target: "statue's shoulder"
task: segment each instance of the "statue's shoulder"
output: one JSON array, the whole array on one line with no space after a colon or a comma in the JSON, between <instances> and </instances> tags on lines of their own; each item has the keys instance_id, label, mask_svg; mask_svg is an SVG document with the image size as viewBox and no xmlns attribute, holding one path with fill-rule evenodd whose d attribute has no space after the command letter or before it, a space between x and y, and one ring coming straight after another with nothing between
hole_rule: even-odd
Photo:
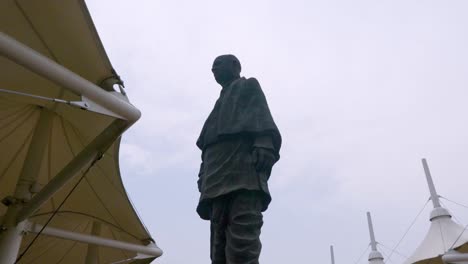
<instances>
[{"instance_id":1,"label":"statue's shoulder","mask_svg":"<svg viewBox=\"0 0 468 264\"><path fill-rule=\"evenodd\" d=\"M257 79L253 77L249 78L246 79L244 78L247 85L248 86L252 87L256 87L260 88L260 85Z\"/></svg>"},{"instance_id":2,"label":"statue's shoulder","mask_svg":"<svg viewBox=\"0 0 468 264\"><path fill-rule=\"evenodd\" d=\"M243 92L252 93L260 92L261 90L260 84L259 83L257 79L253 77L249 78L246 78L242 77L241 81L242 85L241 85Z\"/></svg>"}]
</instances>

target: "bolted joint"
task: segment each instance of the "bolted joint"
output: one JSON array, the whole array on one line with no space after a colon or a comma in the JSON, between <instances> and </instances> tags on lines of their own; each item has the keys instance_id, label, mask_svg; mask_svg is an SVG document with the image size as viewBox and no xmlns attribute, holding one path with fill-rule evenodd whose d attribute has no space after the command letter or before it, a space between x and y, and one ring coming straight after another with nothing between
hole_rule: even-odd
<instances>
[{"instance_id":1,"label":"bolted joint","mask_svg":"<svg viewBox=\"0 0 468 264\"><path fill-rule=\"evenodd\" d=\"M30 186L29 190L31 194L35 194L39 192L42 188L43 187L40 183L36 182L35 182Z\"/></svg>"},{"instance_id":2,"label":"bolted joint","mask_svg":"<svg viewBox=\"0 0 468 264\"><path fill-rule=\"evenodd\" d=\"M8 207L14 205L22 204L26 204L29 200L30 199L22 199L16 198L12 196L8 196L1 200L1 201L4 205Z\"/></svg>"},{"instance_id":3,"label":"bolted joint","mask_svg":"<svg viewBox=\"0 0 468 264\"><path fill-rule=\"evenodd\" d=\"M3 198L1 202L6 206L8 207L15 204L18 204L18 199L12 196L6 196L8 197Z\"/></svg>"}]
</instances>

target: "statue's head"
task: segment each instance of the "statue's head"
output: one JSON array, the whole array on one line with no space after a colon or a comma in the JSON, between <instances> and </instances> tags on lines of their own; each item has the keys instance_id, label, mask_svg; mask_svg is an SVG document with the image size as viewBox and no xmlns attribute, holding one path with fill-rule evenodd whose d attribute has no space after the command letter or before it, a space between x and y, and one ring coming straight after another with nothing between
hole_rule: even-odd
<instances>
[{"instance_id":1,"label":"statue's head","mask_svg":"<svg viewBox=\"0 0 468 264\"><path fill-rule=\"evenodd\" d=\"M212 71L216 80L220 85L224 86L230 83L234 80L240 78L241 65L238 59L233 55L227 54L229 55L222 55L217 57L213 62Z\"/></svg>"}]
</instances>

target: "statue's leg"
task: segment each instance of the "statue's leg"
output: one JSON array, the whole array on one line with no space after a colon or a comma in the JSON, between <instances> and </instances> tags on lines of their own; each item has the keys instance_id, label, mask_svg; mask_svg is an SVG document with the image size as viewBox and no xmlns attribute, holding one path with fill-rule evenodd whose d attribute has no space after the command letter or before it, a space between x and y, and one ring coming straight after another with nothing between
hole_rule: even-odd
<instances>
[{"instance_id":1,"label":"statue's leg","mask_svg":"<svg viewBox=\"0 0 468 264\"><path fill-rule=\"evenodd\" d=\"M211 223L210 230L211 228L210 247L210 256L213 264L226 264L225 250L226 244L226 239L227 215L227 209L229 201L228 197L218 197L212 202L211 215Z\"/></svg>"},{"instance_id":2,"label":"statue's leg","mask_svg":"<svg viewBox=\"0 0 468 264\"><path fill-rule=\"evenodd\" d=\"M234 194L231 198L229 217L229 222L227 227L226 236L227 245L226 246L226 254L227 264L258 264L262 245L261 246L260 238L261 228L263 224L263 216L261 211L262 207L262 198L260 193L256 191L242 191Z\"/></svg>"}]
</instances>

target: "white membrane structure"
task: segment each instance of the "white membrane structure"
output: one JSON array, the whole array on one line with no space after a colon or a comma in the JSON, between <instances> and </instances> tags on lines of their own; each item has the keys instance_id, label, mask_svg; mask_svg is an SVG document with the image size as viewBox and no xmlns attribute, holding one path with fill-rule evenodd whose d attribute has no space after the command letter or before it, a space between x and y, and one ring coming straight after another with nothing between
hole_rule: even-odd
<instances>
[{"instance_id":1,"label":"white membrane structure","mask_svg":"<svg viewBox=\"0 0 468 264\"><path fill-rule=\"evenodd\" d=\"M370 212L367 212L367 217L369 230L370 238L371 251L368 258L369 264L384 264L384 259L382 255L378 250L377 247L377 243L376 241L371 217Z\"/></svg>"},{"instance_id":2,"label":"white membrane structure","mask_svg":"<svg viewBox=\"0 0 468 264\"><path fill-rule=\"evenodd\" d=\"M130 104L123 90L123 84L110 63L83 0L1 0L0 8L0 200L0 264L26 263L87 263L149 263L162 254L135 211L123 186L119 169L119 154L120 136L141 117L139 110ZM121 88L118 92L113 89L118 84Z\"/></svg>"},{"instance_id":3,"label":"white membrane structure","mask_svg":"<svg viewBox=\"0 0 468 264\"><path fill-rule=\"evenodd\" d=\"M456 223L451 219L451 215L448 210L442 207L439 200L439 196L436 192L429 169L425 158L422 161L434 208L430 215L430 227L428 233L414 253L405 261L405 264L428 264L457 263L468 263L468 259L467 254L461 254L468 252L468 234L463 227Z\"/></svg>"}]
</instances>

